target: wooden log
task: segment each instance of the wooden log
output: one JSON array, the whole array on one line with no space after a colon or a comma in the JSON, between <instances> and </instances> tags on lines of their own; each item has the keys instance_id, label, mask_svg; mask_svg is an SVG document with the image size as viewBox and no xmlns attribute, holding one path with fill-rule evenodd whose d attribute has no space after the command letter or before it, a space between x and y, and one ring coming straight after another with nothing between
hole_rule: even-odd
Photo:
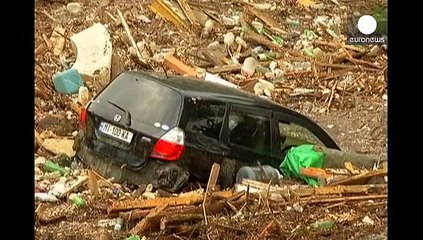
<instances>
[{"instance_id":1,"label":"wooden log","mask_svg":"<svg viewBox=\"0 0 423 240\"><path fill-rule=\"evenodd\" d=\"M345 162L351 162L355 167L362 168L372 169L374 165L380 162L380 159L376 156L356 153L350 152L346 152L321 146L316 145L314 149L317 151L325 153L324 168L345 168Z\"/></svg>"},{"instance_id":2,"label":"wooden log","mask_svg":"<svg viewBox=\"0 0 423 240\"><path fill-rule=\"evenodd\" d=\"M209 72L214 74L219 73L227 73L227 72L231 73L240 72L241 68L242 65L238 64L232 64L230 65L225 65L212 68L207 69L208 71Z\"/></svg>"}]
</instances>

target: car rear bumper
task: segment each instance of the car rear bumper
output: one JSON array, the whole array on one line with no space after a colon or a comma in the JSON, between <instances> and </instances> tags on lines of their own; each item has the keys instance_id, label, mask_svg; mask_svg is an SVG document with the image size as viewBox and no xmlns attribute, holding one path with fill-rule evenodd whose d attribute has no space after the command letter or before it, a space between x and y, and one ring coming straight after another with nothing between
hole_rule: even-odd
<instances>
[{"instance_id":1,"label":"car rear bumper","mask_svg":"<svg viewBox=\"0 0 423 240\"><path fill-rule=\"evenodd\" d=\"M136 185L147 184L151 183L156 188L160 188L172 192L178 191L187 181L189 177L189 174L187 170L179 166L175 163L164 162L152 159L147 160L143 168L137 171L131 170L116 164L116 161L103 156L89 148L82 143L78 148L76 153L78 157L95 171L107 178L113 178L114 182L123 183L125 182Z\"/></svg>"}]
</instances>

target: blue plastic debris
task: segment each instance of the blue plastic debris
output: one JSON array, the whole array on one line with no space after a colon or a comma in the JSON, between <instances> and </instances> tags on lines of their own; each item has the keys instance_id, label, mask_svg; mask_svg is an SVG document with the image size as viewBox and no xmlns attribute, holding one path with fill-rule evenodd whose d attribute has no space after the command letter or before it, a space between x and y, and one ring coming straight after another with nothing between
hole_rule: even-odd
<instances>
[{"instance_id":1,"label":"blue plastic debris","mask_svg":"<svg viewBox=\"0 0 423 240\"><path fill-rule=\"evenodd\" d=\"M69 94L73 94L78 93L80 86L84 86L83 81L80 75L76 69L70 69L53 75L53 83L56 90L57 91L61 93Z\"/></svg>"}]
</instances>

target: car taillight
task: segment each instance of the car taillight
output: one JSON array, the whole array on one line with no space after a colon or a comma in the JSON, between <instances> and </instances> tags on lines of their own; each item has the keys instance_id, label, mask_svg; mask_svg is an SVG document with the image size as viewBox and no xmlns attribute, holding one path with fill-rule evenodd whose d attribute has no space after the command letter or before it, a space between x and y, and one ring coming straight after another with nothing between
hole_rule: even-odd
<instances>
[{"instance_id":1,"label":"car taillight","mask_svg":"<svg viewBox=\"0 0 423 240\"><path fill-rule=\"evenodd\" d=\"M81 109L80 118L80 126L81 130L83 128L85 128L87 111L85 108L83 108Z\"/></svg>"},{"instance_id":2,"label":"car taillight","mask_svg":"<svg viewBox=\"0 0 423 240\"><path fill-rule=\"evenodd\" d=\"M184 150L184 133L182 129L177 127L172 129L164 135L158 140L151 153L150 157L156 158L164 160L172 161L176 160L180 158Z\"/></svg>"}]
</instances>

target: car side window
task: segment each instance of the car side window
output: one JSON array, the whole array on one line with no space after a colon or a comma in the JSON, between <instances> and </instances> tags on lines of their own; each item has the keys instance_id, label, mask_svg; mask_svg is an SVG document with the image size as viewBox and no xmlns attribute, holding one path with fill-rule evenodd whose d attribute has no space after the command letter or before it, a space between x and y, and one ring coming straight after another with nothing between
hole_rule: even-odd
<instances>
[{"instance_id":1,"label":"car side window","mask_svg":"<svg viewBox=\"0 0 423 240\"><path fill-rule=\"evenodd\" d=\"M265 153L270 153L270 145L271 141L270 132L270 120L265 117L244 112L236 110L231 110L229 117L228 127L229 133L229 142L233 144L248 148L255 151Z\"/></svg>"},{"instance_id":2,"label":"car side window","mask_svg":"<svg viewBox=\"0 0 423 240\"><path fill-rule=\"evenodd\" d=\"M285 121L280 121L278 122L280 137L281 135L281 143L280 141L282 151L286 150L288 147L301 145L304 144L309 144L324 145L319 139L319 138L306 128L300 125L292 123L284 122Z\"/></svg>"},{"instance_id":3,"label":"car side window","mask_svg":"<svg viewBox=\"0 0 423 240\"><path fill-rule=\"evenodd\" d=\"M189 119L187 125L186 130L191 132L203 134L204 135L218 140L223 123L226 106L224 103L216 102L204 101L200 101L195 104L195 106L192 111Z\"/></svg>"}]
</instances>

